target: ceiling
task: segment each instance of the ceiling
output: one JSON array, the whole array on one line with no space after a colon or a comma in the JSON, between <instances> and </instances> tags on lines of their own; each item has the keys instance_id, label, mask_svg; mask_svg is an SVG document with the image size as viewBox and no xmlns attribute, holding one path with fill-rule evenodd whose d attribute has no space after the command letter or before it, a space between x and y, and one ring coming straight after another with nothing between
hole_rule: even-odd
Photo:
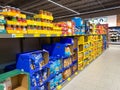
<instances>
[{"instance_id":1,"label":"ceiling","mask_svg":"<svg viewBox=\"0 0 120 90\"><path fill-rule=\"evenodd\" d=\"M37 13L42 9L42 10L46 10L52 12L54 16L56 19L57 20L63 20L68 19L72 17L77 16L85 17L87 18L91 16L91 17L93 16L94 17L104 15L116 14L120 13L120 9L115 9L114 7L120 6L120 1L118 0L51 0L53 1L64 6L77 12L81 14L80 15L76 15L77 14L76 13L59 6L55 4L50 2L47 0L0 0L0 5L5 6L5 5L9 5L11 6L20 8L22 10L30 12ZM104 10L102 9L107 9L109 8L113 8L111 10ZM101 10L101 11L94 12L92 11L97 11L95 10ZM106 14L106 11L108 12ZM73 16L68 16L71 15ZM113 12L114 10L114 14ZM72 14L76 14L74 15ZM101 12L103 13L100 13ZM66 17L63 17L64 16Z\"/></svg>"}]
</instances>

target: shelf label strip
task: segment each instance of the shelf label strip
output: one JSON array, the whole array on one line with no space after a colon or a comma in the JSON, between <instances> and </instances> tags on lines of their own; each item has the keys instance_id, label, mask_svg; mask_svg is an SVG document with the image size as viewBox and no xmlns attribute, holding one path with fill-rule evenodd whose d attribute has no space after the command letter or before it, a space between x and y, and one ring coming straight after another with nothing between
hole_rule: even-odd
<instances>
[{"instance_id":1,"label":"shelf label strip","mask_svg":"<svg viewBox=\"0 0 120 90\"><path fill-rule=\"evenodd\" d=\"M34 34L34 37L40 37L40 34Z\"/></svg>"},{"instance_id":2,"label":"shelf label strip","mask_svg":"<svg viewBox=\"0 0 120 90\"><path fill-rule=\"evenodd\" d=\"M12 34L13 39L14 38L17 38L24 37L24 34Z\"/></svg>"}]
</instances>

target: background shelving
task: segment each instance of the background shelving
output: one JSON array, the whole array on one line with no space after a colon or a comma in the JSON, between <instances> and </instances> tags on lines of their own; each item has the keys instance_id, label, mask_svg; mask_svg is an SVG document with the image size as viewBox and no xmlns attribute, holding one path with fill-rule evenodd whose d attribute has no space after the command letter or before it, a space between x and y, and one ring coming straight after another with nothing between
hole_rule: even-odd
<instances>
[{"instance_id":1,"label":"background shelving","mask_svg":"<svg viewBox=\"0 0 120 90\"><path fill-rule=\"evenodd\" d=\"M111 44L114 43L112 44L116 43L120 43L120 27L109 27L109 33L110 41L109 41Z\"/></svg>"}]
</instances>

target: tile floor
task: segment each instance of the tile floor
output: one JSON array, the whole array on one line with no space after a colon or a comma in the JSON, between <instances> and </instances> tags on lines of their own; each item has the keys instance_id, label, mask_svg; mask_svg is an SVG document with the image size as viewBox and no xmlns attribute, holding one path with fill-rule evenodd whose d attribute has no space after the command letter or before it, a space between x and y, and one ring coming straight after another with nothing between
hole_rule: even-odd
<instances>
[{"instance_id":1,"label":"tile floor","mask_svg":"<svg viewBox=\"0 0 120 90\"><path fill-rule=\"evenodd\" d=\"M120 90L120 45L110 45L110 47L99 57L88 66L82 71L74 78L73 78L71 82L70 82L66 85L65 86L62 90Z\"/></svg>"}]
</instances>

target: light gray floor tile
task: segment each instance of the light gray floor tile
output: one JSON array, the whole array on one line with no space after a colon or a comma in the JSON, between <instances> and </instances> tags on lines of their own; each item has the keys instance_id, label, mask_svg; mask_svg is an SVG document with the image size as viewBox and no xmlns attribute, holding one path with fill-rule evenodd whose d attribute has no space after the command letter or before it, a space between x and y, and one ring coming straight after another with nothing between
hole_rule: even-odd
<instances>
[{"instance_id":1,"label":"light gray floor tile","mask_svg":"<svg viewBox=\"0 0 120 90\"><path fill-rule=\"evenodd\" d=\"M99 57L88 66L74 78L73 79L72 81L65 86L62 90L120 90L120 45L110 45L110 47Z\"/></svg>"}]
</instances>

